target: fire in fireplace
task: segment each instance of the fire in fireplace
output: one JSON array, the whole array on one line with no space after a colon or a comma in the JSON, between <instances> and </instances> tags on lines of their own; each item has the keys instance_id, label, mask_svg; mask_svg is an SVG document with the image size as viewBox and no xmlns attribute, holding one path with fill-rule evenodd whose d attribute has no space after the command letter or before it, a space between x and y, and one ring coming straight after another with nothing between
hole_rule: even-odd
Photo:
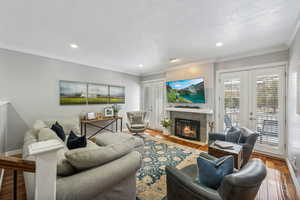
<instances>
[{"instance_id":1,"label":"fire in fireplace","mask_svg":"<svg viewBox=\"0 0 300 200\"><path fill-rule=\"evenodd\" d=\"M175 136L176 136L187 139L193 140L200 141L200 121L194 120L185 119L175 118Z\"/></svg>"}]
</instances>

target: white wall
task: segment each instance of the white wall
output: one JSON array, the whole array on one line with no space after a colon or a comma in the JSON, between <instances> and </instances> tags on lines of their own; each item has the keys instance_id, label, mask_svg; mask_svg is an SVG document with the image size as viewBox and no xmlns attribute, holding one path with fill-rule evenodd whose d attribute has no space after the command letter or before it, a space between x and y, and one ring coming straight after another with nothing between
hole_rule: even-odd
<instances>
[{"instance_id":1,"label":"white wall","mask_svg":"<svg viewBox=\"0 0 300 200\"><path fill-rule=\"evenodd\" d=\"M299 99L297 100L297 76L300 75L300 38L300 29L299 29L295 38L290 48L290 55L288 77L288 97L287 102L288 110L287 114L288 118L287 117L288 123L288 132L287 130L288 138L288 156L291 163L295 164L293 160L296 160L296 164L298 169L300 170L300 114L297 114L296 110L297 106L297 102Z\"/></svg>"},{"instance_id":2,"label":"white wall","mask_svg":"<svg viewBox=\"0 0 300 200\"><path fill-rule=\"evenodd\" d=\"M123 107L123 113L132 110L138 110L140 106L140 78L132 75L71 63L23 53L0 49L0 99L4 98L9 100L11 104L8 109L8 150L13 150L21 147L25 131L30 127L36 119L60 118L75 115L85 111L102 111L105 105L92 105L88 106L80 105L59 106L59 80L65 80L89 82L118 85L122 85L126 87L126 103Z\"/></svg>"}]
</instances>

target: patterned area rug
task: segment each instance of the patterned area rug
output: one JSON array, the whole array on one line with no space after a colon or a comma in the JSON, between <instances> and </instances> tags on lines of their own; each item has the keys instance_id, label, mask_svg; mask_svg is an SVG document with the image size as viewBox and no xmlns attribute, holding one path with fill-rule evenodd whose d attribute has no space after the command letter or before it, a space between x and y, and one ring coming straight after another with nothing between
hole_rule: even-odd
<instances>
[{"instance_id":1,"label":"patterned area rug","mask_svg":"<svg viewBox=\"0 0 300 200\"><path fill-rule=\"evenodd\" d=\"M147 135L143 135L145 146L145 152L143 160L144 162L143 167L138 171L137 176L137 195L140 200L161 200L166 194L166 183L165 166L170 165L175 167L179 169L192 164L196 163L196 159L201 151L199 150L184 146L174 143L166 141Z\"/></svg>"}]
</instances>

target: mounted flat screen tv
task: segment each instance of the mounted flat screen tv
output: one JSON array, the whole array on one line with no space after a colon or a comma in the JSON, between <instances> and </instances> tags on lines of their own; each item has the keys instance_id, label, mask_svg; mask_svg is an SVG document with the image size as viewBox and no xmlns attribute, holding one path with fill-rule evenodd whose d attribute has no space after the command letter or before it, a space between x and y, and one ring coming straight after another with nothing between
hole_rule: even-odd
<instances>
[{"instance_id":1,"label":"mounted flat screen tv","mask_svg":"<svg viewBox=\"0 0 300 200\"><path fill-rule=\"evenodd\" d=\"M196 79L186 80L170 81L166 83L167 93L167 98L169 103L205 103L205 94L204 79L202 78L198 78Z\"/></svg>"}]
</instances>

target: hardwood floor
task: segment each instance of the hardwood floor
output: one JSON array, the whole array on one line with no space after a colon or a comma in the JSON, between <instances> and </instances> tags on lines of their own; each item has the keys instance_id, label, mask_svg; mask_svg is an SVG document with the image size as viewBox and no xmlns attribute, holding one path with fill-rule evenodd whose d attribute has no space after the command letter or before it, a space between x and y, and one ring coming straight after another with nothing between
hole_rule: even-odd
<instances>
[{"instance_id":1,"label":"hardwood floor","mask_svg":"<svg viewBox=\"0 0 300 200\"><path fill-rule=\"evenodd\" d=\"M293 183L287 166L285 161L274 158L272 158L259 154L253 154L253 158L260 158L265 164L267 168L267 176L262 185L257 196L256 200L298 200L296 190ZM4 175L4 179L1 191L0 192L0 200L12 200L12 192L13 182L12 171L7 170ZM146 132L153 136L159 137L159 138L194 148L204 151L208 150L207 146L203 146L198 144L188 142L175 138L168 136L163 135L157 131L149 130ZM18 200L26 200L25 188L23 174L18 172Z\"/></svg>"}]
</instances>

